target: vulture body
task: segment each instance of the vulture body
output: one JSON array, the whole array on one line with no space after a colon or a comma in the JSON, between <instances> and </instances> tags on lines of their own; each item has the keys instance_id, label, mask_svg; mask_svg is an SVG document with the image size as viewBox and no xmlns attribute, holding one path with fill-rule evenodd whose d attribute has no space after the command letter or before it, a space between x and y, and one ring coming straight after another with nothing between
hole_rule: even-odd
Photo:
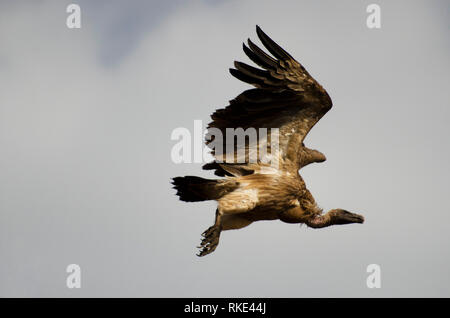
<instances>
[{"instance_id":1,"label":"vulture body","mask_svg":"<svg viewBox=\"0 0 450 318\"><path fill-rule=\"evenodd\" d=\"M258 135L258 145L245 145L245 156L236 148L225 154L216 153L212 147L215 161L202 166L206 170L214 170L215 174L225 178L217 179L206 179L194 176L178 177L174 178L172 183L182 201L192 202L208 200L218 201L215 223L202 234L199 256L204 256L214 251L218 245L221 231L242 228L257 220L280 220L287 223L304 223L310 227L317 228L340 224L363 223L364 218L360 215L341 209L335 209L323 214L297 171L310 163L325 161L325 157L321 152L307 148L303 142L307 134L332 106L332 102L326 91L309 74L303 66L269 37L257 26L257 34L262 43L272 55L268 54L250 40L242 46L247 56L262 69L253 67L241 62L235 62L235 69L230 69L230 73L235 77L256 87L242 93L230 102L226 108L217 110L211 115L212 121L208 127L208 132L219 131L225 136L228 128L278 129L278 149L271 149L272 137ZM266 156L278 161L275 166L260 158L256 162L251 160L249 154L252 149L260 149L261 144L269 149ZM206 144L210 146L214 143L213 134L207 134Z\"/></svg>"}]
</instances>

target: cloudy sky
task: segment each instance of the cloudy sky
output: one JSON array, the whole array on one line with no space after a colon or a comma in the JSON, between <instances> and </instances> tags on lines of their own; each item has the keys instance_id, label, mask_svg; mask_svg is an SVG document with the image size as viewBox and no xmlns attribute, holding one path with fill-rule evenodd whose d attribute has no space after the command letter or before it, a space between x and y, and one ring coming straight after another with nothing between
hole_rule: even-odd
<instances>
[{"instance_id":1,"label":"cloudy sky","mask_svg":"<svg viewBox=\"0 0 450 318\"><path fill-rule=\"evenodd\" d=\"M369 297L450 296L450 210L448 202L450 172L449 82L449 35L450 7L447 1L375 1L381 6L381 29L367 29L366 22L368 1L117 1L80 1L82 29L68 29L66 8L72 1L3 1L0 7L0 296L123 297ZM196 164L176 164L171 161L171 132L178 127L193 129L194 119L208 123L209 115L249 86L232 78L227 71L235 59L247 61L240 45L249 37L256 40L256 23L284 47L328 90L335 106L312 131L305 142L309 147L319 149L326 154L328 161L307 167L300 172L319 205L325 209L342 208L365 215L367 223L316 230L274 221L256 223L247 228L223 233L218 250L203 259L195 256L201 233L214 222L214 202L189 203L179 202L169 183L171 177L182 175L210 176ZM77 263L81 268L82 286L79 290L66 288L66 266ZM368 289L366 283L368 264L381 265L381 289Z\"/></svg>"}]
</instances>

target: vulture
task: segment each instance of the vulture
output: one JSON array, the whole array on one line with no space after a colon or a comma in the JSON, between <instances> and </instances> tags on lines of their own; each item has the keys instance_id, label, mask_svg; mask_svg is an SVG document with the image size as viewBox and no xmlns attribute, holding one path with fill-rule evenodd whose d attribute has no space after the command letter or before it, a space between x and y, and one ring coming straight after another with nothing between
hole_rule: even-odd
<instances>
[{"instance_id":1,"label":"vulture","mask_svg":"<svg viewBox=\"0 0 450 318\"><path fill-rule=\"evenodd\" d=\"M261 220L278 220L288 223L303 223L312 228L323 228L329 226L364 222L363 216L341 209L333 209L326 213L319 207L299 174L299 170L309 164L322 162L327 159L321 152L305 147L304 140L310 130L332 108L332 101L325 89L313 78L301 64L256 26L257 35L268 53L248 39L247 45L243 44L244 52L259 68L236 61L230 72L236 78L255 87L245 91L229 102L227 107L215 111L211 116L212 120L207 127L206 141L215 160L202 166L206 170L213 170L220 179L207 179L194 176L175 177L171 180L174 188L181 201L192 202L211 200L217 201L217 206L214 224L202 233L198 256L204 256L211 253L217 248L221 232L227 230L244 228L253 222ZM220 132L225 136L230 129L244 129L253 128L258 131L262 128L276 131L277 142L273 148L272 135L258 133L256 149L259 154L261 144L268 148L267 154L251 161L250 153L255 145L248 144L226 149L225 155L210 145L223 143L224 148L227 142L215 140L216 133ZM272 158L271 162L262 159Z\"/></svg>"}]
</instances>

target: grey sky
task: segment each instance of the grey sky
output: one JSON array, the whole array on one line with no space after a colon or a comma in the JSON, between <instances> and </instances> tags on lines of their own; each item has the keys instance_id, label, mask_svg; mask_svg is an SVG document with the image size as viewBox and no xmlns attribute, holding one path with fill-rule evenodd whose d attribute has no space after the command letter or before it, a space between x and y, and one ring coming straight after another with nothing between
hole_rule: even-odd
<instances>
[{"instance_id":1,"label":"grey sky","mask_svg":"<svg viewBox=\"0 0 450 318\"><path fill-rule=\"evenodd\" d=\"M82 29L70 31L65 25L67 1L3 1L0 6L0 150L0 296L77 296L294 297L367 297L450 296L450 245L448 190L450 150L449 135L449 6L447 1L327 1L178 1L174 2L150 1L81 1ZM249 37L256 40L256 23L284 47L328 90L335 106L310 133L305 144L326 154L328 161L307 167L300 172L319 205L325 209L342 208L365 215L367 223L318 230L275 222L260 222L242 230L225 232L217 251L201 260L194 255L202 232L213 223L215 206L213 202L187 204L179 201L170 187L169 178L180 175L211 176L195 164L173 164L170 159L171 133L175 127L193 128L193 120L200 119L207 123L210 114L249 86L232 78L228 71L234 59L247 61L240 45ZM65 284L67 264L78 263L82 270L82 289L69 291ZM382 10L382 29L370 30L365 26L367 4L379 3ZM382 288L375 290L366 288L366 266L374 262L382 266Z\"/></svg>"}]
</instances>

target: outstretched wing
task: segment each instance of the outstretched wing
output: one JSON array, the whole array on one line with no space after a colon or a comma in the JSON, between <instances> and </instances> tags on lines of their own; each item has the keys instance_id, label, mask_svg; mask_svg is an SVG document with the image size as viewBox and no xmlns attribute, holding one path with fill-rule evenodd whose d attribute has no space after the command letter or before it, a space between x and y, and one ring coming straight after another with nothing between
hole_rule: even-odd
<instances>
[{"instance_id":1,"label":"outstretched wing","mask_svg":"<svg viewBox=\"0 0 450 318\"><path fill-rule=\"evenodd\" d=\"M270 132L267 133L268 137L259 135L259 128L265 128L269 129L278 128L279 136L279 150L276 154L280 160L280 169L299 169L302 155L303 140L311 129L332 106L332 102L327 92L310 75L303 66L269 37L257 26L256 30L260 40L273 57L266 53L249 39L248 46L243 44L244 51L249 58L263 69L256 68L241 62L234 62L235 69L230 69L230 73L237 78L256 87L242 93L234 99L230 101L230 105L223 109L216 110L211 116L213 121L209 124L206 143L212 148L216 161L204 166L205 169L216 169L216 175L241 175L253 172L263 165L261 161L255 162L249 160L251 151L257 151L260 160L259 152L263 147L267 147L269 156L272 155ZM235 129L240 128L246 130L253 127L258 133L257 144L245 144L245 155L236 148L228 150L226 146L227 128ZM218 129L224 137L221 154L217 153L217 144L213 140Z\"/></svg>"}]
</instances>

